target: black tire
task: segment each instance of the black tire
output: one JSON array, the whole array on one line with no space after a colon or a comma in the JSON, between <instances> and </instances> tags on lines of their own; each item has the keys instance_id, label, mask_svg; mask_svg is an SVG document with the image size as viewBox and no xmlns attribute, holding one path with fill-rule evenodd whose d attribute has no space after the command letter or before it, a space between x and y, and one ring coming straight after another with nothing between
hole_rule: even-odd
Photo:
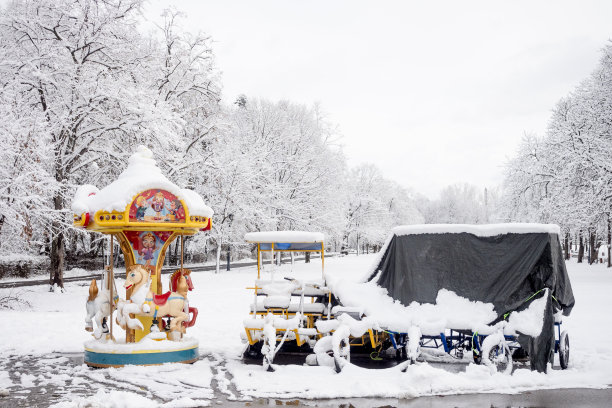
<instances>
[{"instance_id":1,"label":"black tire","mask_svg":"<svg viewBox=\"0 0 612 408\"><path fill-rule=\"evenodd\" d=\"M559 353L559 362L562 369L567 369L569 361L570 350L570 346L569 337L567 331L563 331L561 334L558 353Z\"/></svg>"},{"instance_id":2,"label":"black tire","mask_svg":"<svg viewBox=\"0 0 612 408\"><path fill-rule=\"evenodd\" d=\"M248 345L244 352L243 353L243 358L249 360L261 360L263 356L262 352L261 351L263 344L262 340L252 345Z\"/></svg>"},{"instance_id":3,"label":"black tire","mask_svg":"<svg viewBox=\"0 0 612 408\"><path fill-rule=\"evenodd\" d=\"M473 353L473 357L474 363L480 365L482 362L482 357L480 353L476 353L476 350L474 350Z\"/></svg>"}]
</instances>

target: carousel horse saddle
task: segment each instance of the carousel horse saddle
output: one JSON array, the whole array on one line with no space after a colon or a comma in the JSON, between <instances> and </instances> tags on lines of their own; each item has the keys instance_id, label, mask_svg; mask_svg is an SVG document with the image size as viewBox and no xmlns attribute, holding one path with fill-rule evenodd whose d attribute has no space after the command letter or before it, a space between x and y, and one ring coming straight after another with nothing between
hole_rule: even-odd
<instances>
[{"instance_id":1,"label":"carousel horse saddle","mask_svg":"<svg viewBox=\"0 0 612 408\"><path fill-rule=\"evenodd\" d=\"M153 294L153 300L154 304L159 305L164 305L168 300L171 294L171 291L169 291L161 295Z\"/></svg>"}]
</instances>

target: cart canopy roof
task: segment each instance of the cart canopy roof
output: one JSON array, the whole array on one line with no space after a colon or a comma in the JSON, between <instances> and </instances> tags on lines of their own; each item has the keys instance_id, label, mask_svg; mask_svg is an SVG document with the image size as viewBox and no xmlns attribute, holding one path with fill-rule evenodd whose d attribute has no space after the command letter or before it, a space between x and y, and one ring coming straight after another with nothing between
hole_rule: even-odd
<instances>
[{"instance_id":1,"label":"cart canopy roof","mask_svg":"<svg viewBox=\"0 0 612 408\"><path fill-rule=\"evenodd\" d=\"M567 316L575 303L559 240L559 227L555 225L541 224L444 225L443 224L402 226L395 228L380 252L378 258L366 279L387 290L389 296L405 305L415 301L419 303L436 303L436 298L440 289L446 289L472 301L479 301L493 304L496 315L501 316L522 306L531 296L548 287L558 308Z\"/></svg>"},{"instance_id":2,"label":"cart canopy roof","mask_svg":"<svg viewBox=\"0 0 612 408\"><path fill-rule=\"evenodd\" d=\"M248 233L244 236L247 242L256 243L260 245L260 250L271 250L274 244L274 251L307 251L312 250L317 251L321 251L324 240L324 234L317 232L291 231L264 231Z\"/></svg>"}]
</instances>

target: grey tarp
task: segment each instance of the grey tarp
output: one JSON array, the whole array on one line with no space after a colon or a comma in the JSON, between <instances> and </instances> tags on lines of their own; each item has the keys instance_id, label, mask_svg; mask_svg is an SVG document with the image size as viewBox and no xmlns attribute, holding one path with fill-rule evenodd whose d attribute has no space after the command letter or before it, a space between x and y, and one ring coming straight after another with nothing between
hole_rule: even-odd
<instances>
[{"instance_id":1,"label":"grey tarp","mask_svg":"<svg viewBox=\"0 0 612 408\"><path fill-rule=\"evenodd\" d=\"M527 299L542 289L547 288L552 299L552 307L547 307L544 325L546 329L538 339L529 339L529 349L532 369L545 371L547 361L551 360L554 343L550 337L553 333L551 326L553 309L562 309L564 315L568 316L574 304L574 299L557 234L535 232L531 233L512 233L483 237L468 233L438 233L395 235L391 238L379 263L368 280L376 280L377 284L387 289L390 296L407 306L413 301L421 303L434 303L439 290L444 288L471 300L492 303L500 319L507 313L525 307ZM520 342L526 345L524 337Z\"/></svg>"}]
</instances>

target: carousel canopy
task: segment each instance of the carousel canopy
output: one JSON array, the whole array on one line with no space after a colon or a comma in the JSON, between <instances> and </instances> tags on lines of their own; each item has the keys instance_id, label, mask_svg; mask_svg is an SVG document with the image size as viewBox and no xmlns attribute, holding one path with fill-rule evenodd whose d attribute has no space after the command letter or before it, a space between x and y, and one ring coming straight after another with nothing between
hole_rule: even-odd
<instances>
[{"instance_id":1,"label":"carousel canopy","mask_svg":"<svg viewBox=\"0 0 612 408\"><path fill-rule=\"evenodd\" d=\"M127 206L131 204L137 194L147 190L164 190L174 195L185 203L191 216L197 216L211 218L213 214L213 210L205 204L201 196L192 190L180 188L165 177L157 165L150 149L141 145L128 161L128 166L116 180L101 190L92 185L83 185L78 188L71 207L74 214L88 213L94 215L97 211L114 212L124 212Z\"/></svg>"}]
</instances>

